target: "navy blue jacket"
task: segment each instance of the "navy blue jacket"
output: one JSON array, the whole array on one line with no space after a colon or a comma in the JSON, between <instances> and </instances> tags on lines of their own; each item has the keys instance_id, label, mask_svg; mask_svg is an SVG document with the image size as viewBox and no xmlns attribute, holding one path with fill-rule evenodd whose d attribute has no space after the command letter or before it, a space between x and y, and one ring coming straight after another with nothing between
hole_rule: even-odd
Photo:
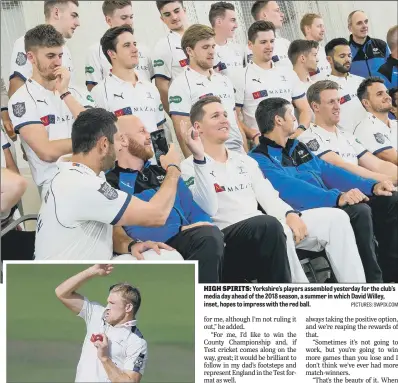
<instances>
[{"instance_id":1,"label":"navy blue jacket","mask_svg":"<svg viewBox=\"0 0 398 383\"><path fill-rule=\"evenodd\" d=\"M352 62L350 70L350 73L366 78L370 76L379 76L378 69L386 62L387 58L391 53L385 41L378 39L368 37L363 45L357 44L353 39L351 34L350 36L350 46L352 57Z\"/></svg>"},{"instance_id":2,"label":"navy blue jacket","mask_svg":"<svg viewBox=\"0 0 398 383\"><path fill-rule=\"evenodd\" d=\"M302 210L323 207L337 207L341 193L357 188L367 195L372 195L374 186L377 181L365 179L334 165L330 164L319 158L309 150L305 144L296 140L288 139L285 149L266 137L260 137L260 144L248 154L257 161L265 177L269 179L273 186L279 193L281 198L295 209Z\"/></svg>"},{"instance_id":3,"label":"navy blue jacket","mask_svg":"<svg viewBox=\"0 0 398 383\"><path fill-rule=\"evenodd\" d=\"M124 228L127 234L132 238L144 241L149 240L161 242L165 242L175 235L179 233L181 226L184 226L199 222L211 222L211 218L194 202L191 192L185 184L180 178L177 188L176 196L173 208L164 226L158 227L126 226ZM156 165L151 165L148 161L141 172L129 169L123 169L116 164L115 168L106 175L108 183L116 189L119 189L144 201L148 201L153 197L160 187L166 175L164 169Z\"/></svg>"},{"instance_id":4,"label":"navy blue jacket","mask_svg":"<svg viewBox=\"0 0 398 383\"><path fill-rule=\"evenodd\" d=\"M394 87L398 87L398 60L394 58L390 55L385 63L379 67L377 75L383 79L385 84L388 89L390 89Z\"/></svg>"}]
</instances>

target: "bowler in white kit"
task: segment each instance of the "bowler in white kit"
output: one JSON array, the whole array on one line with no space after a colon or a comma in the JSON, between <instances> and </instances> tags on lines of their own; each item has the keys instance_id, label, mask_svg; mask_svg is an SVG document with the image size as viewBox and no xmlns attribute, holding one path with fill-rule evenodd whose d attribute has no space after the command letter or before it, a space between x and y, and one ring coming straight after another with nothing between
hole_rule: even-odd
<instances>
[{"instance_id":1,"label":"bowler in white kit","mask_svg":"<svg viewBox=\"0 0 398 383\"><path fill-rule=\"evenodd\" d=\"M90 267L83 271L71 277L58 286L55 291L58 298L65 306L85 321L87 330L77 368L75 382L121 382L140 383L147 361L147 344L137 326L136 316L141 303L141 295L138 289L126 283L120 283L113 285L109 288L109 294L106 307L96 302L92 302L75 291L91 278L108 276L113 271L113 265L99 264Z\"/></svg>"}]
</instances>

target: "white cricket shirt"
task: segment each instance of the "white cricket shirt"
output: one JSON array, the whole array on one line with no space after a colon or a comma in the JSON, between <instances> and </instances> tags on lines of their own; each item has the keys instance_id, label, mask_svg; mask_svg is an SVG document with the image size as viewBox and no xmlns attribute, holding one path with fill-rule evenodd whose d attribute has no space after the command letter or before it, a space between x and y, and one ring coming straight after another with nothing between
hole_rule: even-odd
<instances>
[{"instance_id":1,"label":"white cricket shirt","mask_svg":"<svg viewBox=\"0 0 398 383\"><path fill-rule=\"evenodd\" d=\"M274 46L272 60L276 67L281 67L279 66L287 67L291 69L294 68L288 56L288 50L290 45L290 41L284 38L280 37L276 37L274 42ZM246 47L247 63L252 62L253 54L250 48Z\"/></svg>"},{"instance_id":2,"label":"white cricket shirt","mask_svg":"<svg viewBox=\"0 0 398 383\"><path fill-rule=\"evenodd\" d=\"M82 311L77 315L85 321L87 331L82 348L80 359L77 368L75 382L83 383L92 382L111 382L108 377L104 368L101 362L97 356L97 349L90 340L92 334L97 334L104 333L108 337L109 347L109 355L113 363L120 369L126 371L133 371L143 375L148 358L147 343L136 326L136 319L125 324L116 326L112 326L105 322L103 319L106 308L97 302L91 302L85 296Z\"/></svg>"},{"instance_id":3,"label":"white cricket shirt","mask_svg":"<svg viewBox=\"0 0 398 383\"><path fill-rule=\"evenodd\" d=\"M398 149L397 120L389 120L387 125L372 114L368 112L366 118L359 123L354 130L354 134L359 140L369 151L375 155L385 150L393 148Z\"/></svg>"},{"instance_id":4,"label":"white cricket shirt","mask_svg":"<svg viewBox=\"0 0 398 383\"><path fill-rule=\"evenodd\" d=\"M346 77L338 77L330 74L326 76L326 79L336 82L339 86L340 108L340 120L339 125L341 129L353 134L355 126L366 117L366 111L357 96L357 90L360 84L365 78L348 73Z\"/></svg>"},{"instance_id":5,"label":"white cricket shirt","mask_svg":"<svg viewBox=\"0 0 398 383\"><path fill-rule=\"evenodd\" d=\"M263 214L258 208L258 202L269 215L272 215L285 224L285 216L288 211L294 210L279 197L279 193L274 189L269 180L265 179L256 161L249 156L228 150L228 159L226 163L217 162L206 154L204 163L194 161L192 155L181 163L182 176L185 182L192 192L194 199L203 210L212 217L215 224L221 229L241 221Z\"/></svg>"},{"instance_id":6,"label":"white cricket shirt","mask_svg":"<svg viewBox=\"0 0 398 383\"><path fill-rule=\"evenodd\" d=\"M174 80L184 69L188 64L188 60L181 46L181 42L182 36L176 32L170 31L167 35L159 40L154 49L152 55L153 63L154 77L161 77L170 80Z\"/></svg>"},{"instance_id":7,"label":"white cricket shirt","mask_svg":"<svg viewBox=\"0 0 398 383\"><path fill-rule=\"evenodd\" d=\"M131 199L131 196L119 190L112 188L106 181L104 176L97 176L94 171L84 165L70 162L64 162L60 159L57 163L59 171L53 178L45 195L40 209L36 232L35 255L35 260L108 260L112 258L113 251L112 226L118 222L124 213Z\"/></svg>"},{"instance_id":8,"label":"white cricket shirt","mask_svg":"<svg viewBox=\"0 0 398 383\"><path fill-rule=\"evenodd\" d=\"M227 41L227 43L223 45L217 45L216 43L214 58L214 69L220 73L227 76L232 80L236 73L237 69L244 67L245 62L245 58L244 47L231 41Z\"/></svg>"},{"instance_id":9,"label":"white cricket shirt","mask_svg":"<svg viewBox=\"0 0 398 383\"><path fill-rule=\"evenodd\" d=\"M305 88L295 72L292 69L284 67L277 67L272 63L272 69L264 69L253 63L249 63L245 68L241 70L234 80L236 106L242 108L243 120L248 127L258 129L257 123L255 117L255 113L258 105L262 100L272 97L282 97L290 102L305 97Z\"/></svg>"},{"instance_id":10,"label":"white cricket shirt","mask_svg":"<svg viewBox=\"0 0 398 383\"><path fill-rule=\"evenodd\" d=\"M54 140L70 138L74 119L73 115L63 100L60 99L59 93L48 90L32 79L28 79L23 86L18 89L13 95L9 101L8 108L10 117L15 131L18 135L22 129L29 129L30 125L42 124L46 129L50 141ZM53 163L42 161L24 140L22 135L20 135L21 141L27 156L33 179L38 186L48 183L57 172L57 167L55 161ZM93 99L89 93L85 90L81 90L73 86L69 86L68 90L82 106L89 108L95 106Z\"/></svg>"},{"instance_id":11,"label":"white cricket shirt","mask_svg":"<svg viewBox=\"0 0 398 383\"><path fill-rule=\"evenodd\" d=\"M230 126L230 135L226 144L230 150L243 150L243 138L238 126L235 111L235 99L234 88L228 77L210 70L210 79L206 76L201 74L189 67L187 67L172 83L169 89L169 94L170 116L174 115L189 116L192 105L200 99L206 96L218 96L221 100L224 107L228 115L228 119Z\"/></svg>"},{"instance_id":12,"label":"white cricket shirt","mask_svg":"<svg viewBox=\"0 0 398 383\"><path fill-rule=\"evenodd\" d=\"M97 106L105 109L113 113L118 117L125 115L134 115L140 118L146 128L149 132L153 132L166 121L162 103L161 103L159 91L157 90L156 86L149 82L141 79L137 73L138 80L134 86L129 82L122 80L110 72L105 79L92 89L92 94Z\"/></svg>"},{"instance_id":13,"label":"white cricket shirt","mask_svg":"<svg viewBox=\"0 0 398 383\"><path fill-rule=\"evenodd\" d=\"M323 128L312 123L309 128L297 138L302 142L316 155L321 158L325 154L332 151L338 154L344 161L357 165L359 160L367 151L361 143L350 133L336 128L336 132L330 132Z\"/></svg>"},{"instance_id":14,"label":"white cricket shirt","mask_svg":"<svg viewBox=\"0 0 398 383\"><path fill-rule=\"evenodd\" d=\"M4 151L5 149L9 149L11 146L11 145L8 140L5 133L3 131L1 127L0 131L1 147L1 168L6 168L6 165ZM10 216L10 210L6 211L2 212L4 213L0 213L0 220L4 220L6 218Z\"/></svg>"},{"instance_id":15,"label":"white cricket shirt","mask_svg":"<svg viewBox=\"0 0 398 383\"><path fill-rule=\"evenodd\" d=\"M85 74L86 78L86 85L93 84L91 85L96 85L102 81L112 71L112 67L103 52L100 43L97 43L90 46L88 54L86 58ZM145 80L150 82L153 75L152 61L149 56L148 49L143 45L139 44L139 63L135 69L141 79Z\"/></svg>"},{"instance_id":16,"label":"white cricket shirt","mask_svg":"<svg viewBox=\"0 0 398 383\"><path fill-rule=\"evenodd\" d=\"M318 60L317 69L314 73L310 73L310 74L312 81L316 82L317 81L326 79L326 76L330 74L331 72L331 67L328 61L327 62L327 58L324 47L320 44L319 47L317 55Z\"/></svg>"},{"instance_id":17,"label":"white cricket shirt","mask_svg":"<svg viewBox=\"0 0 398 383\"><path fill-rule=\"evenodd\" d=\"M15 41L11 57L10 70L10 80L16 76L20 77L24 81L25 81L32 76L32 65L28 59L26 55L25 48L24 35ZM74 68L70 51L66 44L64 44L63 47L62 66L67 68L71 73L71 83L73 83L75 79Z\"/></svg>"}]
</instances>

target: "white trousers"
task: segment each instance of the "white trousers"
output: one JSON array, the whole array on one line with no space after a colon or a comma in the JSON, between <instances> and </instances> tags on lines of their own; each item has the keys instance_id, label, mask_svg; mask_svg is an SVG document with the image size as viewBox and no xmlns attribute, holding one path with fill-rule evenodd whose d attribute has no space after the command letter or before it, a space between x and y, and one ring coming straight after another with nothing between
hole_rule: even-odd
<instances>
[{"instance_id":1,"label":"white trousers","mask_svg":"<svg viewBox=\"0 0 398 383\"><path fill-rule=\"evenodd\" d=\"M144 259L144 260L151 261L182 261L185 259L178 252L174 250L172 251L162 249L160 250L161 254L159 256L155 251L151 249L149 250L148 250L143 253ZM112 257L112 261L138 261L135 257L130 254L122 254L124 255L117 256L113 258Z\"/></svg>"},{"instance_id":2,"label":"white trousers","mask_svg":"<svg viewBox=\"0 0 398 383\"><path fill-rule=\"evenodd\" d=\"M365 273L363 267L356 243L355 236L350 221L349 216L342 210L335 208L318 208L303 211L301 216L307 227L309 236L299 243L295 245L291 229L285 223L284 226L287 237L287 247L293 282L309 282L304 272L296 253L296 248L301 249L318 252L324 249L332 268L338 282L347 283L366 283Z\"/></svg>"}]
</instances>

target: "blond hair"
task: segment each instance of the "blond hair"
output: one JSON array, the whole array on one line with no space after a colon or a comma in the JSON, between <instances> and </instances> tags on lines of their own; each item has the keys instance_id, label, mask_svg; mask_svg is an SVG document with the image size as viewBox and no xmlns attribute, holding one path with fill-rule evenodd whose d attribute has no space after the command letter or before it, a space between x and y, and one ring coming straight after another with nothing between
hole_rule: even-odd
<instances>
[{"instance_id":1,"label":"blond hair","mask_svg":"<svg viewBox=\"0 0 398 383\"><path fill-rule=\"evenodd\" d=\"M305 32L305 28L306 26L309 27L313 24L314 20L318 18L320 19L322 18L319 14L311 13L306 13L302 18L300 22L300 28L304 36L306 36Z\"/></svg>"},{"instance_id":2,"label":"blond hair","mask_svg":"<svg viewBox=\"0 0 398 383\"><path fill-rule=\"evenodd\" d=\"M183 50L187 57L189 57L187 50L188 47L194 49L197 43L202 40L207 40L215 36L214 30L208 26L200 24L193 24L186 30L182 38L181 42L181 46Z\"/></svg>"}]
</instances>

